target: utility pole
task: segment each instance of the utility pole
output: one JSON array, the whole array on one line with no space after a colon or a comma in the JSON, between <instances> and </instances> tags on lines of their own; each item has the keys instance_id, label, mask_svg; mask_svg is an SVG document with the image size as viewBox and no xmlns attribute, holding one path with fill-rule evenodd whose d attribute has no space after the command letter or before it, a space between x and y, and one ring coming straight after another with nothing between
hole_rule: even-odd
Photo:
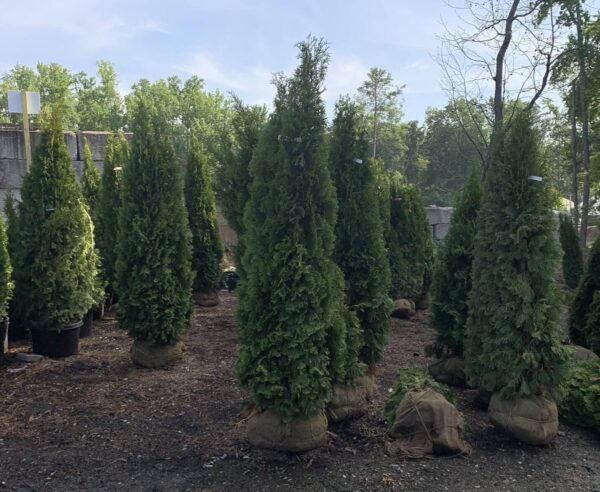
<instances>
[{"instance_id":1,"label":"utility pole","mask_svg":"<svg viewBox=\"0 0 600 492\"><path fill-rule=\"evenodd\" d=\"M9 91L8 103L8 111L11 113L21 113L23 116L23 127L26 167L27 173L30 170L32 158L29 120L30 114L40 114L40 96L39 92L20 91Z\"/></svg>"}]
</instances>

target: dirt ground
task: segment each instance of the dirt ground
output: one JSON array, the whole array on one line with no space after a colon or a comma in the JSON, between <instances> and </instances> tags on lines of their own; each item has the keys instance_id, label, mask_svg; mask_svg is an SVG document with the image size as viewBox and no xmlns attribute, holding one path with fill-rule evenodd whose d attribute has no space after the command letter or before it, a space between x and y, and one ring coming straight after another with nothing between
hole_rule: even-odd
<instances>
[{"instance_id":1,"label":"dirt ground","mask_svg":"<svg viewBox=\"0 0 600 492\"><path fill-rule=\"evenodd\" d=\"M95 323L93 337L82 340L80 355L63 360L49 360L27 365L16 360L16 352L28 350L26 342L12 345L9 357L0 363L0 490L229 490L415 490L600 491L600 436L577 428L562 425L557 439L548 447L535 448L512 441L491 427L484 411L478 410L469 391L458 392L459 405L468 420L466 438L474 448L471 457L401 460L384 454L385 424L380 414L398 368L427 365L423 347L434 337L425 311L410 321L395 320L381 370L378 394L364 419L331 427L330 446L299 456L252 449L245 440L239 412L246 393L238 387L233 368L237 350L233 314L236 298L222 291L219 307L197 309L192 326L185 337L187 351L183 363L168 370L150 370L134 367L128 353L131 342L110 318Z\"/></svg>"}]
</instances>

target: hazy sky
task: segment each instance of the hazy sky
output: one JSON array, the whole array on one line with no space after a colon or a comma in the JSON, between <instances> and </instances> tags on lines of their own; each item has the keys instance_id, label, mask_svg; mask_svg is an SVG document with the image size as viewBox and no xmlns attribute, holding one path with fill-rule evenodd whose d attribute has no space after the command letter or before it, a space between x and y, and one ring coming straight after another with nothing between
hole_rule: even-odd
<instances>
[{"instance_id":1,"label":"hazy sky","mask_svg":"<svg viewBox=\"0 0 600 492\"><path fill-rule=\"evenodd\" d=\"M439 85L440 72L432 57L437 52L442 19L452 24L454 15L443 0L245 0L33 0L28 1L0 0L0 30L5 41L0 52L0 72L5 72L17 63L34 66L37 62L57 62L75 71L95 72L95 60L104 59L114 62L119 75L121 92L127 92L132 83L143 77L153 80L175 74L185 79L193 74L205 79L208 90L234 91L249 103L270 103L272 99L271 73L279 71L290 72L296 64L296 44L310 33L326 38L331 44L331 62L326 83L327 89L325 96L329 108L340 94L354 93L371 66L383 67L392 73L397 84L406 84L403 100L407 119L422 119L427 106L444 106L446 97Z\"/></svg>"}]
</instances>

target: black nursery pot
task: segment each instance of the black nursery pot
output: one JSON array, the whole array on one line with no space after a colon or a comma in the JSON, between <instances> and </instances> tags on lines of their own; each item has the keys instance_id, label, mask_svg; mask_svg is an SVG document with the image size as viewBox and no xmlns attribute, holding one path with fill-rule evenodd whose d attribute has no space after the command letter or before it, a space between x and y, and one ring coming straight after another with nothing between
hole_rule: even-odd
<instances>
[{"instance_id":1,"label":"black nursery pot","mask_svg":"<svg viewBox=\"0 0 600 492\"><path fill-rule=\"evenodd\" d=\"M94 310L92 309L87 312L83 319L83 323L80 329L80 338L85 338L91 336L92 332L93 323L94 315Z\"/></svg>"},{"instance_id":2,"label":"black nursery pot","mask_svg":"<svg viewBox=\"0 0 600 492\"><path fill-rule=\"evenodd\" d=\"M79 322L64 326L59 330L48 330L44 329L40 330L31 329L32 347L34 353L50 357L65 357L78 354L80 333L83 322Z\"/></svg>"}]
</instances>

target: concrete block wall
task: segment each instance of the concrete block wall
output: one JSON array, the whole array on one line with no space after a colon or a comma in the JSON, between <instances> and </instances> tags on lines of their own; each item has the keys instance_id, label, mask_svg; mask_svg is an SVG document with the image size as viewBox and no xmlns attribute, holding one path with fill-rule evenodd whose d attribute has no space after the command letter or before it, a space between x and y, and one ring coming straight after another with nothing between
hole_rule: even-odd
<instances>
[{"instance_id":1,"label":"concrete block wall","mask_svg":"<svg viewBox=\"0 0 600 492\"><path fill-rule=\"evenodd\" d=\"M448 207L426 206L427 219L432 229L433 238L437 241L444 239L448 232L451 218L454 208L452 207Z\"/></svg>"},{"instance_id":2,"label":"concrete block wall","mask_svg":"<svg viewBox=\"0 0 600 492\"><path fill-rule=\"evenodd\" d=\"M20 191L22 184L22 180L26 172L24 138L22 130L7 128L0 128L0 207L3 212L6 195L11 192L16 199L20 200ZM84 153L83 147L85 139L89 142L92 152L92 156L95 164L102 172L106 151L106 144L110 132L64 132L65 142L69 151L78 180L82 176ZM31 131L30 136L32 147L32 154L40 143L40 131ZM127 139L131 139L132 134L126 134Z\"/></svg>"}]
</instances>

